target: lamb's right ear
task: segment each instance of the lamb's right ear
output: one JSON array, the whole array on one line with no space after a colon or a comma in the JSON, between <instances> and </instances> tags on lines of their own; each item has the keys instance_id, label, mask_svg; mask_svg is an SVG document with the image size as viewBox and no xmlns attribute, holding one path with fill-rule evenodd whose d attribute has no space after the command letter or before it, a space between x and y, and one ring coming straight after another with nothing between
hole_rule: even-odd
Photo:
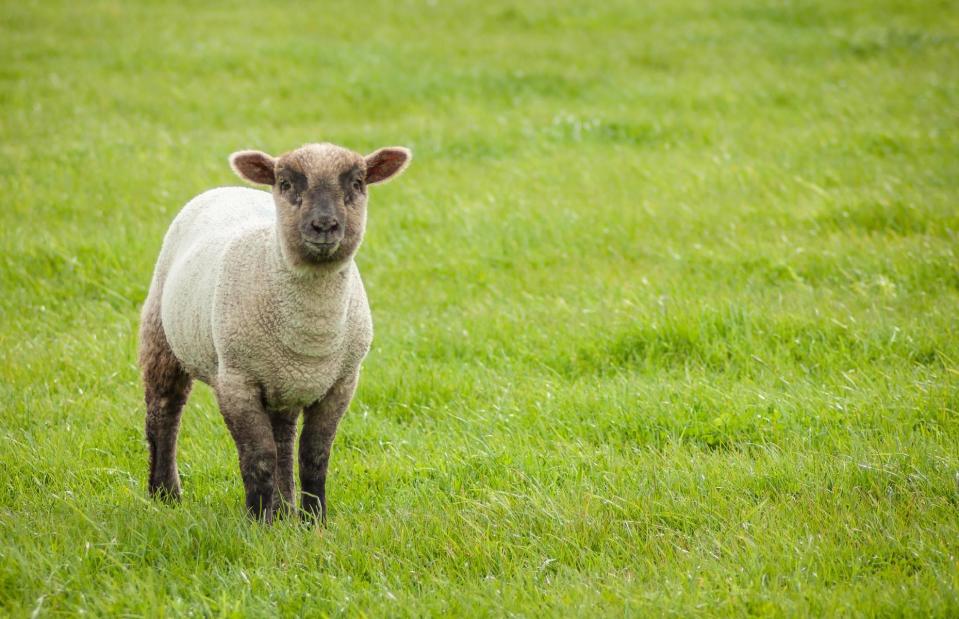
<instances>
[{"instance_id":1,"label":"lamb's right ear","mask_svg":"<svg viewBox=\"0 0 959 619\"><path fill-rule=\"evenodd\" d=\"M365 157L367 169L365 181L369 184L383 182L399 174L408 166L412 156L411 151L404 147L387 147L379 149Z\"/></svg>"},{"instance_id":2,"label":"lamb's right ear","mask_svg":"<svg viewBox=\"0 0 959 619\"><path fill-rule=\"evenodd\" d=\"M230 165L236 174L246 180L258 184L273 185L275 181L275 166L276 160L265 152L250 150L234 152L229 158Z\"/></svg>"}]
</instances>

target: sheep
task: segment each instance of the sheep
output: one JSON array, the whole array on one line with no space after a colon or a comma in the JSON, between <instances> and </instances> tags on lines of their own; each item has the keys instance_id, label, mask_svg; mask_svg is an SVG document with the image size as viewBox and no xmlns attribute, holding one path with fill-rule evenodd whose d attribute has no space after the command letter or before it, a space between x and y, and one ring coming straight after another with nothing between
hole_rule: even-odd
<instances>
[{"instance_id":1,"label":"sheep","mask_svg":"<svg viewBox=\"0 0 959 619\"><path fill-rule=\"evenodd\" d=\"M258 150L234 152L228 160L236 175L252 183L270 186L271 192L241 187L218 188L202 193L184 206L165 235L141 317L138 358L144 384L149 455L149 493L156 498L178 501L182 495L175 454L181 414L195 378L211 386L237 448L249 515L270 523L276 515L294 512L293 452L298 416L304 413L298 453L302 517L326 522L327 507L325 485L330 451L337 427L354 394L361 364L372 341L372 322L366 294L354 258L366 228L367 186L383 182L401 173L411 161L411 151L402 147L384 147L366 156L329 143L309 144L276 158Z\"/></svg>"}]
</instances>

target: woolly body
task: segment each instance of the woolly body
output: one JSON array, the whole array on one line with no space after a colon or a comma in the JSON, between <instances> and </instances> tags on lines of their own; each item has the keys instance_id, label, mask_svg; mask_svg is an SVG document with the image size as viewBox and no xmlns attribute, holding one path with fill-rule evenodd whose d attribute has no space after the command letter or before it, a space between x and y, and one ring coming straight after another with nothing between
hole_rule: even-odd
<instances>
[{"instance_id":1,"label":"woolly body","mask_svg":"<svg viewBox=\"0 0 959 619\"><path fill-rule=\"evenodd\" d=\"M221 188L204 193L187 204L173 221L164 240L141 318L139 360L145 386L146 436L150 451L149 492L155 496L179 499L181 491L175 455L181 414L195 377L213 386L223 418L236 444L249 514L267 521L294 508L294 448L298 417L303 416L298 453L302 512L305 518L327 518L325 486L330 452L339 422L347 410L357 384L360 365L370 346L373 330L366 296L354 259L366 227L367 188L396 176L409 164L411 153L403 147L384 147L366 156L332 144L309 144L276 158L262 151L239 151L230 156L230 165L242 179L271 187L271 193L243 188Z\"/></svg>"},{"instance_id":2,"label":"woolly body","mask_svg":"<svg viewBox=\"0 0 959 619\"><path fill-rule=\"evenodd\" d=\"M191 200L177 216L164 239L144 313L159 298L162 327L173 352L188 372L214 387L222 373L237 374L260 388L267 409L301 408L321 398L339 378L356 372L370 345L373 325L363 284L353 259L322 270L290 267L277 234L274 198L269 192L235 187L211 190Z\"/></svg>"}]
</instances>

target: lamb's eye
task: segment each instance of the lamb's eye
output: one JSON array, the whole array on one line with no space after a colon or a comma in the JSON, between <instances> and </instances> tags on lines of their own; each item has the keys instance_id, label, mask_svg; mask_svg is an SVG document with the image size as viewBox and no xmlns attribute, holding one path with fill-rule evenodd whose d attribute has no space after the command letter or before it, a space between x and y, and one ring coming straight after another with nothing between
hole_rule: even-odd
<instances>
[{"instance_id":1,"label":"lamb's eye","mask_svg":"<svg viewBox=\"0 0 959 619\"><path fill-rule=\"evenodd\" d=\"M360 179L357 179L353 180L352 185L353 190L357 192L361 192L363 188L363 181Z\"/></svg>"},{"instance_id":2,"label":"lamb's eye","mask_svg":"<svg viewBox=\"0 0 959 619\"><path fill-rule=\"evenodd\" d=\"M286 179L282 179L279 183L279 188L281 192L285 192L289 191L292 187L291 183L287 180Z\"/></svg>"}]
</instances>

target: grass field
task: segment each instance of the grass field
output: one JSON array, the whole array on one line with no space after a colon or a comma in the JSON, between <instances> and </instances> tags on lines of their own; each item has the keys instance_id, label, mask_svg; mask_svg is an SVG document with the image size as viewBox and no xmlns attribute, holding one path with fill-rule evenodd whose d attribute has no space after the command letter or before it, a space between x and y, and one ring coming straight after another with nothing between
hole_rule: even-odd
<instances>
[{"instance_id":1,"label":"grass field","mask_svg":"<svg viewBox=\"0 0 959 619\"><path fill-rule=\"evenodd\" d=\"M57 2L0 3L0 352L0 614L7 615L452 615L958 615L959 607L959 7L955 2L702 0L594 3L400 2L330 4ZM242 147L277 152L324 139L365 151L393 143L410 146L416 159L404 177L373 192L367 238L358 259L372 304L377 337L331 459L329 528L312 530L286 520L268 528L246 520L234 446L207 387L197 387L184 415L180 449L184 502L173 508L147 499L142 397L135 359L138 314L165 229L183 202L211 186L236 184L225 158Z\"/></svg>"}]
</instances>

